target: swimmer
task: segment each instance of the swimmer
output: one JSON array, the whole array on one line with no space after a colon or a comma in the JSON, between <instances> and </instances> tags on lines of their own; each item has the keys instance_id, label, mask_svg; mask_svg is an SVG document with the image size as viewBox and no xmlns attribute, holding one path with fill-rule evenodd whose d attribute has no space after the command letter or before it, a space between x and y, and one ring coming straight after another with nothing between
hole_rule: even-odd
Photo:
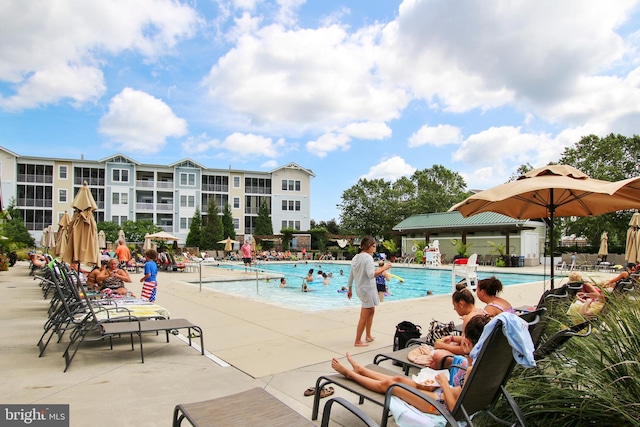
<instances>
[{"instance_id":1,"label":"swimmer","mask_svg":"<svg viewBox=\"0 0 640 427\"><path fill-rule=\"evenodd\" d=\"M341 269L339 272L340 276L343 276L344 274L343 270Z\"/></svg>"},{"instance_id":2,"label":"swimmer","mask_svg":"<svg viewBox=\"0 0 640 427\"><path fill-rule=\"evenodd\" d=\"M279 287L282 288L286 287L286 278L282 277L281 279L280 277L280 283Z\"/></svg>"},{"instance_id":3,"label":"swimmer","mask_svg":"<svg viewBox=\"0 0 640 427\"><path fill-rule=\"evenodd\" d=\"M344 293L348 292L348 290L346 286L342 286L342 288L336 292L340 293Z\"/></svg>"}]
</instances>

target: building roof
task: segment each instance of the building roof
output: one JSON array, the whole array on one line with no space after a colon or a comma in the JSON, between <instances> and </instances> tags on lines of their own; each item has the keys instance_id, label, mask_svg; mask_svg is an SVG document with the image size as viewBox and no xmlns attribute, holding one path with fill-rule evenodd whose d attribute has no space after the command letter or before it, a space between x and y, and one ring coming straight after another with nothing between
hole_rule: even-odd
<instances>
[{"instance_id":1,"label":"building roof","mask_svg":"<svg viewBox=\"0 0 640 427\"><path fill-rule=\"evenodd\" d=\"M529 229L545 225L538 221L515 219L498 213L488 212L481 213L464 218L458 210L453 212L433 213L416 215L409 217L393 227L393 230L401 233L422 231L427 232L467 231L468 232L479 231Z\"/></svg>"}]
</instances>

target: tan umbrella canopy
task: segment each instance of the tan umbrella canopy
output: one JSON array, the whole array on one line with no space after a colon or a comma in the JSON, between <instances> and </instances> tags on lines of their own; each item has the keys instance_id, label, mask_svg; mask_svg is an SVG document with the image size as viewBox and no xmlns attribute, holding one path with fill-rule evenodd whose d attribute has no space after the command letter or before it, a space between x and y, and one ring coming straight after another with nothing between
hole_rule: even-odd
<instances>
[{"instance_id":1,"label":"tan umbrella canopy","mask_svg":"<svg viewBox=\"0 0 640 427\"><path fill-rule=\"evenodd\" d=\"M56 245L55 234L54 230L53 225L49 225L47 228L48 231L46 241L46 245L47 249L53 249L55 250Z\"/></svg>"},{"instance_id":2,"label":"tan umbrella canopy","mask_svg":"<svg viewBox=\"0 0 640 427\"><path fill-rule=\"evenodd\" d=\"M55 255L59 257L63 256L68 240L68 234L69 226L71 222L71 218L67 212L65 211L64 215L61 218L58 223L58 231L56 235Z\"/></svg>"},{"instance_id":3,"label":"tan umbrella canopy","mask_svg":"<svg viewBox=\"0 0 640 427\"><path fill-rule=\"evenodd\" d=\"M175 241L179 240L178 238L164 231L161 231L147 236L146 235L145 239L148 238L151 240L173 241Z\"/></svg>"},{"instance_id":4,"label":"tan umbrella canopy","mask_svg":"<svg viewBox=\"0 0 640 427\"><path fill-rule=\"evenodd\" d=\"M98 245L100 249L105 248L106 248L106 236L104 231L102 230L101 229L98 233Z\"/></svg>"},{"instance_id":5,"label":"tan umbrella canopy","mask_svg":"<svg viewBox=\"0 0 640 427\"><path fill-rule=\"evenodd\" d=\"M145 252L152 249L153 247L153 245L151 239L148 237L150 236L148 232L147 234L146 232L144 240L143 249Z\"/></svg>"},{"instance_id":6,"label":"tan umbrella canopy","mask_svg":"<svg viewBox=\"0 0 640 427\"><path fill-rule=\"evenodd\" d=\"M99 264L98 233L93 211L97 210L97 205L91 193L86 181L85 181L72 203L74 212L69 229L68 243L63 256L63 260L68 263L75 261L79 261L88 264Z\"/></svg>"},{"instance_id":7,"label":"tan umbrella canopy","mask_svg":"<svg viewBox=\"0 0 640 427\"><path fill-rule=\"evenodd\" d=\"M121 228L118 233L118 241L121 241L126 242L126 239L124 231Z\"/></svg>"},{"instance_id":8,"label":"tan umbrella canopy","mask_svg":"<svg viewBox=\"0 0 640 427\"><path fill-rule=\"evenodd\" d=\"M228 252L233 250L233 244L235 243L239 243L239 241L234 240L229 237L226 238L226 239L216 242L219 243L223 243L226 245L225 246L224 250Z\"/></svg>"},{"instance_id":9,"label":"tan umbrella canopy","mask_svg":"<svg viewBox=\"0 0 640 427\"><path fill-rule=\"evenodd\" d=\"M640 214L637 210L633 215L629 223L629 228L627 234L626 246L625 253L625 261L630 262L638 263L640 256Z\"/></svg>"},{"instance_id":10,"label":"tan umbrella canopy","mask_svg":"<svg viewBox=\"0 0 640 427\"><path fill-rule=\"evenodd\" d=\"M606 231L602 233L601 238L601 243L599 248L598 255L604 261L605 261L607 256L608 256L608 234Z\"/></svg>"},{"instance_id":11,"label":"tan umbrella canopy","mask_svg":"<svg viewBox=\"0 0 640 427\"><path fill-rule=\"evenodd\" d=\"M40 246L44 248L45 246L46 248L46 243L48 231L48 227L45 227L43 230L40 241Z\"/></svg>"},{"instance_id":12,"label":"tan umbrella canopy","mask_svg":"<svg viewBox=\"0 0 640 427\"><path fill-rule=\"evenodd\" d=\"M518 219L528 219L543 218L549 227L551 237L553 235L553 219L557 216L594 216L615 211L634 208L640 206L640 186L636 189L637 182L633 180L618 181L614 183L590 178L578 169L565 165L551 165L535 169L521 176L516 180L478 193L453 206L450 211L457 210L465 217L483 212L496 212ZM552 237L550 241L551 259L551 287L554 287L554 275L553 260L554 242Z\"/></svg>"}]
</instances>

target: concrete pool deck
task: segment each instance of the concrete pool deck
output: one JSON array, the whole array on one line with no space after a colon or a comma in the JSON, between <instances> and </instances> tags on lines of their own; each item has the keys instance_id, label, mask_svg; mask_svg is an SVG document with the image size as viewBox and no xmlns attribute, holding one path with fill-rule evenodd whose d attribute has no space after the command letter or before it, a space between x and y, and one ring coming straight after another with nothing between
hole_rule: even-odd
<instances>
[{"instance_id":1,"label":"concrete pool deck","mask_svg":"<svg viewBox=\"0 0 640 427\"><path fill-rule=\"evenodd\" d=\"M28 275L28 263L20 262L8 271L0 273L0 334L3 344L0 350L0 404L70 404L70 425L149 426L169 425L175 405L220 397L260 386L309 419L313 398L303 396L304 390L315 385L316 377L332 372L329 361L334 357L343 358L348 351L361 363L370 363L378 352L390 350L397 322L408 320L427 328L432 319L457 321L449 295L435 296L413 300L385 302L377 308L373 329L376 339L369 347L357 348L353 346L359 306L308 313L204 289L199 292L199 272L160 272L157 303L169 310L172 318L186 318L203 328L206 351L212 355L207 358L172 335L168 344L163 337L145 336L145 364L140 363L138 346L133 353L126 338L109 350L106 341L82 346L66 374L62 354L67 341L65 336L61 343L50 342L43 357L39 358L36 343L42 333L49 302L43 298L37 281ZM544 289L542 281L532 284L507 286L503 294L514 306L535 304ZM244 272L212 269L203 270L203 280L236 280L246 276ZM365 403L363 407L374 419L379 420L381 410L375 405ZM336 425L358 425L337 410ZM131 290L139 295L141 274L132 274ZM541 267L514 268L512 272L542 274ZM585 273L593 279L612 277L607 273ZM336 393L356 402L353 396L336 389ZM556 284L566 281L566 273L562 280L558 272ZM495 268L480 266L479 271L488 271Z\"/></svg>"}]
</instances>

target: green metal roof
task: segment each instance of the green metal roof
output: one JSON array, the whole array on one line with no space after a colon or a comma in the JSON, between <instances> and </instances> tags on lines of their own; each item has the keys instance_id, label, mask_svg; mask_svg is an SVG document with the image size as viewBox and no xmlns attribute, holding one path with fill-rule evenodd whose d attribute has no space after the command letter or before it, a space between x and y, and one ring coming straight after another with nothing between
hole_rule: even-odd
<instances>
[{"instance_id":1,"label":"green metal roof","mask_svg":"<svg viewBox=\"0 0 640 427\"><path fill-rule=\"evenodd\" d=\"M527 220L519 220L498 213L488 212L481 213L464 218L457 210L452 212L434 213L415 215L408 218L393 227L393 230L403 232L401 231L431 229L429 230L441 229L464 228L468 227L473 228L493 228L503 226L521 227L531 221ZM539 225L536 220L535 225Z\"/></svg>"}]
</instances>

